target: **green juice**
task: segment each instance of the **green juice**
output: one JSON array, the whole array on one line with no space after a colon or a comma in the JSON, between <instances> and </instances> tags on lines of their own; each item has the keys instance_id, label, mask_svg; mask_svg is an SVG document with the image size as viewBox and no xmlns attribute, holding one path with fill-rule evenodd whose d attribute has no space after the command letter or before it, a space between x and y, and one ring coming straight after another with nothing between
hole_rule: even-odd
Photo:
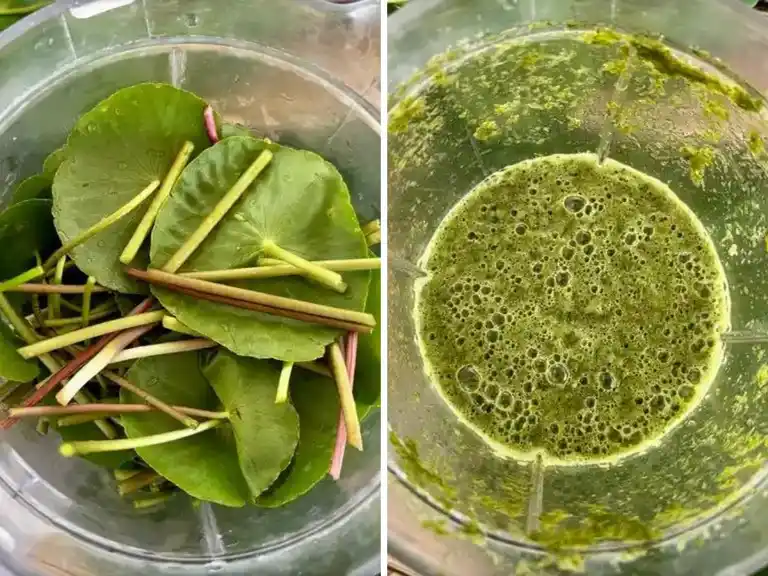
<instances>
[{"instance_id":1,"label":"green juice","mask_svg":"<svg viewBox=\"0 0 768 576\"><path fill-rule=\"evenodd\" d=\"M551 155L515 164L488 177L451 210L434 235L420 262L429 275L418 283L414 310L420 347L429 377L459 417L504 455L528 460L538 456L560 464L607 461L642 449L660 438L695 406L713 379L722 358L720 335L729 327L729 297L722 265L701 223L664 183L610 159L602 163L592 154Z\"/></svg>"}]
</instances>

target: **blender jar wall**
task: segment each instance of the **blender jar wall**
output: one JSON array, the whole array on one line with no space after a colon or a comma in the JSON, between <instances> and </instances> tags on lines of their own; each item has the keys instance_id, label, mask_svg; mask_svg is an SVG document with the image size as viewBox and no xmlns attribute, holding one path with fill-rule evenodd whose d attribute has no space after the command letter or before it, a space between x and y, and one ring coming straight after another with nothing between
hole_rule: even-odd
<instances>
[{"instance_id":1,"label":"blender jar wall","mask_svg":"<svg viewBox=\"0 0 768 576\"><path fill-rule=\"evenodd\" d=\"M616 57L614 45L589 49L567 39L582 27L605 22L624 30L666 33L673 45L705 47L758 87L766 82L758 56L766 47L766 27L756 25L749 10L716 2L664 3L589 1L568 2L466 3L446 1L414 6L393 17L390 26L390 156L389 417L393 435L392 484L404 483L391 491L406 501L390 503L390 548L428 570L452 568L422 550L442 547L436 532L481 541L491 555L486 573L547 561L545 547L525 536L552 522L559 528L538 538L566 546L553 561L562 568L584 560L583 550L598 542L604 543L586 556L590 570L610 572L609 562L623 555L629 571L669 565L663 572L713 572L740 562L758 564L766 522L759 518L765 504L760 494L768 433L764 416L768 399L755 380L767 352L768 299L764 289L766 213L763 162L748 151L750 131L766 136L763 118L729 107L723 126L704 112L702 95L677 78L666 81L663 95L645 109L629 106L640 99L641 73L626 79L625 87L598 72ZM733 303L732 330L721 370L707 397L685 423L669 433L661 447L608 468L536 470L534 465L500 460L472 433L459 423L425 378L412 322L413 280L421 274L416 262L446 211L487 174L534 154L595 151L607 144L609 156L667 181L704 221L726 268ZM546 94L522 93L526 70L514 78L502 77L500 60L521 61L525 46L515 55L515 39L525 36L531 51L564 48L575 54L568 67L548 61L549 95L575 85L567 105L555 101L547 113L529 112L488 141L471 137L492 110L502 110L510 94L547 105ZM691 181L691 164L679 154L683 144L701 148L704 131L718 123L717 158L699 187ZM642 128L624 132L605 107L614 98L621 99L621 111ZM589 87L574 81L571 72L581 66L591 68L597 80ZM646 554L623 544L624 540L666 540ZM446 93L438 112L418 99L432 89ZM736 39L715 34L711 22L726 23L745 32ZM448 547L457 558L478 554L468 542L452 542ZM698 63L714 75L719 63L698 51L708 61ZM704 548L684 544L706 533ZM576 107L579 122L569 126L567 120ZM422 513L427 523L420 525L415 511ZM427 66L426 75L410 75Z\"/></svg>"},{"instance_id":2,"label":"blender jar wall","mask_svg":"<svg viewBox=\"0 0 768 576\"><path fill-rule=\"evenodd\" d=\"M321 0L230 0L214 3L200 0L123 2L61 3L43 10L0 36L0 188L5 198L16 183L38 170L44 157L63 142L78 116L121 87L148 81L167 82L194 92L211 102L227 121L240 122L280 142L312 149L336 165L345 177L362 221L379 216L379 22L378 2L368 0L340 6ZM374 414L364 425L365 453L347 455L343 477L337 484L327 478L304 498L276 511L253 508L233 510L204 504L196 511L186 497L175 498L163 512L138 513L116 496L106 473L81 460L66 460L57 455L55 438L41 438L22 424L2 437L0 457L0 564L7 562L19 574L61 573L137 574L209 573L312 574L368 572L379 561L379 416Z\"/></svg>"}]
</instances>

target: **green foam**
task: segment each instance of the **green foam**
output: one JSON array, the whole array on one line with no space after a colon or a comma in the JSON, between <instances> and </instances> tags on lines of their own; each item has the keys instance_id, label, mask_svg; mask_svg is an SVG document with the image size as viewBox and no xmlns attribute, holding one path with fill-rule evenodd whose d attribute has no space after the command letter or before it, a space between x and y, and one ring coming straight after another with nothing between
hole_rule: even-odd
<instances>
[{"instance_id":1,"label":"green foam","mask_svg":"<svg viewBox=\"0 0 768 576\"><path fill-rule=\"evenodd\" d=\"M517 457L530 458L538 454L564 462L608 459L637 450L661 437L696 405L714 377L723 354L719 335L728 327L729 303L724 273L712 243L695 215L661 182L610 159L599 165L594 154L553 155L516 164L488 177L455 206L438 228L421 261L430 275L418 284L415 311L419 342L429 376L458 415L496 447Z\"/></svg>"}]
</instances>

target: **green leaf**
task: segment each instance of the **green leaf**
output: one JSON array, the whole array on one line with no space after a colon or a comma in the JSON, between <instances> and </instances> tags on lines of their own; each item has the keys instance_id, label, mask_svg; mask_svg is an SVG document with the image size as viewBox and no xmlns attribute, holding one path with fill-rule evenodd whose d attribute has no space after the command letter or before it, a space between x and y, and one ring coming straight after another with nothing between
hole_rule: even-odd
<instances>
[{"instance_id":1,"label":"green leaf","mask_svg":"<svg viewBox=\"0 0 768 576\"><path fill-rule=\"evenodd\" d=\"M6 247L0 253L0 280L8 279L29 269L35 265L35 251L39 251L43 258L52 252L59 244L51 217L51 201L42 199L31 199L12 205L0 215L0 246Z\"/></svg>"},{"instance_id":2,"label":"green leaf","mask_svg":"<svg viewBox=\"0 0 768 576\"><path fill-rule=\"evenodd\" d=\"M222 350L202 370L229 414L236 442L240 466L254 499L271 486L291 461L299 439L299 420L295 408L289 403L275 404L275 397L280 370L271 363L237 356Z\"/></svg>"},{"instance_id":3,"label":"green leaf","mask_svg":"<svg viewBox=\"0 0 768 576\"><path fill-rule=\"evenodd\" d=\"M254 137L254 136L248 127L240 124L226 123L221 123L219 129L219 136L220 140L234 136Z\"/></svg>"},{"instance_id":4,"label":"green leaf","mask_svg":"<svg viewBox=\"0 0 768 576\"><path fill-rule=\"evenodd\" d=\"M52 179L45 175L38 174L30 177L22 181L15 189L12 194L11 205L20 203L26 200L40 198L49 200L51 197L51 191Z\"/></svg>"},{"instance_id":5,"label":"green leaf","mask_svg":"<svg viewBox=\"0 0 768 576\"><path fill-rule=\"evenodd\" d=\"M333 452L340 408L336 386L332 379L295 368L290 385L290 397L299 416L300 427L299 442L292 462L279 479L267 492L257 499L256 504L265 507L279 507L305 494L328 473Z\"/></svg>"},{"instance_id":6,"label":"green leaf","mask_svg":"<svg viewBox=\"0 0 768 576\"><path fill-rule=\"evenodd\" d=\"M355 372L354 395L360 420L365 419L374 408L380 406L381 388L381 327L380 309L381 305L381 273L377 271L373 273L366 307L366 311L376 318L377 326L371 334L361 334L359 338Z\"/></svg>"},{"instance_id":7,"label":"green leaf","mask_svg":"<svg viewBox=\"0 0 768 576\"><path fill-rule=\"evenodd\" d=\"M24 16L16 15L0 15L0 31L2 31L19 21Z\"/></svg>"},{"instance_id":8,"label":"green leaf","mask_svg":"<svg viewBox=\"0 0 768 576\"><path fill-rule=\"evenodd\" d=\"M119 91L80 118L68 139L63 162L56 172L53 187L53 214L59 236L66 242L130 201L155 179L163 179L185 141L192 141L198 152L209 145L203 122L204 101L193 94L165 84L140 84ZM83 272L96 278L99 284L120 292L139 293L146 290L143 286L125 275L119 257L150 203L146 202L140 208L74 250L73 259ZM139 252L134 264L144 268L148 261L146 248Z\"/></svg>"},{"instance_id":9,"label":"green leaf","mask_svg":"<svg viewBox=\"0 0 768 576\"><path fill-rule=\"evenodd\" d=\"M309 260L362 258L368 255L366 243L350 201L349 193L339 173L332 165L313 153L284 147L251 138L232 136L205 151L185 169L159 215L153 230L151 245L152 266L160 269L264 148L268 146L275 153L272 162L187 262L181 271L226 269L255 265L266 239ZM340 331L261 313L203 301L159 288L152 290L166 308L183 323L240 355L289 361L308 361L322 356L326 345L339 335ZM370 277L370 272L355 272L344 276L349 289L342 295L300 277L242 281L234 284L241 287L326 305L363 311Z\"/></svg>"},{"instance_id":10,"label":"green leaf","mask_svg":"<svg viewBox=\"0 0 768 576\"><path fill-rule=\"evenodd\" d=\"M0 322L0 377L9 380L19 382L29 382L38 376L40 371L40 366L36 360L25 360L16 350L25 344L14 335L13 331L8 327L4 323Z\"/></svg>"},{"instance_id":11,"label":"green leaf","mask_svg":"<svg viewBox=\"0 0 768 576\"><path fill-rule=\"evenodd\" d=\"M251 498L248 486L240 470L237 447L230 426L223 425L216 429L168 444L137 449L138 454L156 471L193 497L231 507L241 507ZM126 376L132 383L167 403L215 411L219 410L220 402L199 367L199 354L195 352L140 359L131 367ZM177 430L180 426L179 422L162 413L123 415L122 420L127 436L133 438ZM121 393L121 403L141 403L140 399L123 389Z\"/></svg>"},{"instance_id":12,"label":"green leaf","mask_svg":"<svg viewBox=\"0 0 768 576\"><path fill-rule=\"evenodd\" d=\"M52 181L54 178L56 173L66 157L66 147L62 146L48 155L43 164L43 175L48 176Z\"/></svg>"}]
</instances>

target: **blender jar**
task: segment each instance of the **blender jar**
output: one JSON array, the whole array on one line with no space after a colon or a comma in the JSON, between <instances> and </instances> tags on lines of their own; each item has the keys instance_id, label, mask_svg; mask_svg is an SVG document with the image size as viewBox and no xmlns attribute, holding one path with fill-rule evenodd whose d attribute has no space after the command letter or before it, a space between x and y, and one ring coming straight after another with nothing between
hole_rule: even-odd
<instances>
[{"instance_id":1,"label":"blender jar","mask_svg":"<svg viewBox=\"0 0 768 576\"><path fill-rule=\"evenodd\" d=\"M139 82L165 82L192 91L210 102L226 121L242 123L275 140L317 152L336 165L346 179L362 222L379 217L379 82L379 4L373 0L338 5L324 0L221 0L102 0L94 2L57 2L0 34L0 191L6 199L15 183L40 170L44 157L61 144L79 115L117 90ZM55 436L39 437L32 428L21 425L0 436L0 567L15 575L256 574L375 574L379 564L379 473L380 418L377 412L363 424L366 452L348 454L340 482L324 479L309 495L275 511L256 508L230 509L204 504L196 508L186 496L174 497L162 511L138 512L118 497L108 473L82 460L60 458Z\"/></svg>"},{"instance_id":2,"label":"blender jar","mask_svg":"<svg viewBox=\"0 0 768 576\"><path fill-rule=\"evenodd\" d=\"M390 18L389 45L389 402L389 553L421 574L545 574L577 571L592 574L748 574L768 562L768 291L768 157L763 146L768 130L761 92L768 86L768 21L742 4L717 0L569 0L480 1L415 2ZM702 401L654 446L607 465L562 466L500 457L454 415L426 375L417 343L413 311L416 280L426 275L418 263L438 225L458 200L489 175L519 161L552 154L585 152L616 160L667 183L701 220L725 268L731 305L729 330L722 335L723 360Z\"/></svg>"}]
</instances>

